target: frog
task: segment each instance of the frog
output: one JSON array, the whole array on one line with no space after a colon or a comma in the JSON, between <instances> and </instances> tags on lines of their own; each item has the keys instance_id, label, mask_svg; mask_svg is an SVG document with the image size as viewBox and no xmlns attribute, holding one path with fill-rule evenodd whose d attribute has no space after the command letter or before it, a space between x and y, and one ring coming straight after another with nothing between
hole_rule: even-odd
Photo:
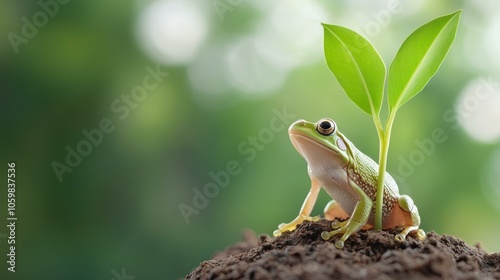
<instances>
[{"instance_id":1,"label":"frog","mask_svg":"<svg viewBox=\"0 0 500 280\"><path fill-rule=\"evenodd\" d=\"M332 230L321 232L321 239L328 240L339 233L343 235L334 242L336 248L342 249L346 240L361 229L369 229L374 227L378 176L379 165L368 156L356 148L352 142L338 130L336 123L331 118L323 118L314 123L303 120L298 120L289 127L288 134L293 145L300 155L306 160L308 174L311 180L311 186L297 217L288 223L281 223L273 233L276 237L287 231L293 231L303 221L318 221L320 217L310 215L315 204L320 190L324 189L332 199L324 208L324 215L326 219L331 221ZM392 176L387 171L384 175L384 185L382 215L382 229L402 228L401 232L395 235L395 239L400 242L405 241L408 233L415 232L418 239L423 240L427 237L425 233L420 227L421 221L417 207L408 195L400 195L398 185Z\"/></svg>"}]
</instances>

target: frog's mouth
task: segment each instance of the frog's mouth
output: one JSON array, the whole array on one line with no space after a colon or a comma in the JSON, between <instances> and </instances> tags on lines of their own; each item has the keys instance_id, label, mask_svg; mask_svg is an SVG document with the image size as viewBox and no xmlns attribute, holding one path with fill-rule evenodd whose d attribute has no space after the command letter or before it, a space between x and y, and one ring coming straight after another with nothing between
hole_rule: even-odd
<instances>
[{"instance_id":1,"label":"frog's mouth","mask_svg":"<svg viewBox=\"0 0 500 280\"><path fill-rule=\"evenodd\" d=\"M329 152L333 152L338 155L340 153L336 150L331 148L316 140L306 136L301 133L292 131L289 134L291 141L293 145L300 154L305 157L316 150L322 154L323 156Z\"/></svg>"}]
</instances>

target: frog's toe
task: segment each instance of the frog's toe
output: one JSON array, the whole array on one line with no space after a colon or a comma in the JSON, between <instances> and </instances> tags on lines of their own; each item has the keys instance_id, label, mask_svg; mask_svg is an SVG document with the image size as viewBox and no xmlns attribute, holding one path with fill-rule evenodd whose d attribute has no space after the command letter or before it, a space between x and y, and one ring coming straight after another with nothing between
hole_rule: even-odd
<instances>
[{"instance_id":1,"label":"frog's toe","mask_svg":"<svg viewBox=\"0 0 500 280\"><path fill-rule=\"evenodd\" d=\"M278 229L273 232L273 235L276 237L280 235L284 232L287 231L291 231L295 230L297 226L305 220L310 221L316 222L320 220L320 216L316 216L310 217L312 216L299 215L299 216L289 223L282 223L278 225Z\"/></svg>"},{"instance_id":2,"label":"frog's toe","mask_svg":"<svg viewBox=\"0 0 500 280\"><path fill-rule=\"evenodd\" d=\"M333 236L337 234L344 233L346 229L345 227L341 227L332 231L323 231L321 234L322 239L327 240L328 240Z\"/></svg>"},{"instance_id":3,"label":"frog's toe","mask_svg":"<svg viewBox=\"0 0 500 280\"><path fill-rule=\"evenodd\" d=\"M402 232L396 235L395 234L395 239L400 242L406 241L405 240L407 235L411 232L416 231L417 238L420 240L424 240L426 237L426 235L424 231L416 226L412 226L404 228Z\"/></svg>"},{"instance_id":4,"label":"frog's toe","mask_svg":"<svg viewBox=\"0 0 500 280\"><path fill-rule=\"evenodd\" d=\"M325 231L324 230L321 234L321 238L326 241L327 240L328 240L333 236L329 233L331 232Z\"/></svg>"},{"instance_id":5,"label":"frog's toe","mask_svg":"<svg viewBox=\"0 0 500 280\"><path fill-rule=\"evenodd\" d=\"M424 230L420 229L418 229L417 234L417 238L420 240L425 240L426 238L426 234Z\"/></svg>"},{"instance_id":6,"label":"frog's toe","mask_svg":"<svg viewBox=\"0 0 500 280\"><path fill-rule=\"evenodd\" d=\"M273 232L273 234L275 237L280 235L286 231L292 231L296 228L297 224L298 223L290 223L288 224L281 224L277 227L279 228Z\"/></svg>"},{"instance_id":7,"label":"frog's toe","mask_svg":"<svg viewBox=\"0 0 500 280\"><path fill-rule=\"evenodd\" d=\"M320 216L308 216L303 219L306 220L316 222L320 220Z\"/></svg>"},{"instance_id":8,"label":"frog's toe","mask_svg":"<svg viewBox=\"0 0 500 280\"><path fill-rule=\"evenodd\" d=\"M342 232L340 231L342 230L335 230L333 231L323 231L321 234L321 238L326 241L327 240L328 240L335 235ZM335 247L338 249L342 249L344 246L344 238L341 238L335 241Z\"/></svg>"},{"instance_id":9,"label":"frog's toe","mask_svg":"<svg viewBox=\"0 0 500 280\"><path fill-rule=\"evenodd\" d=\"M406 236L409 235L407 234L413 230L417 230L410 227L407 228L403 229L403 231L398 234L395 235L395 239L400 242L402 242L406 240Z\"/></svg>"},{"instance_id":10,"label":"frog's toe","mask_svg":"<svg viewBox=\"0 0 500 280\"><path fill-rule=\"evenodd\" d=\"M342 222L339 222L336 218L332 223L331 225L332 229L337 229L343 227L347 224L347 220Z\"/></svg>"},{"instance_id":11,"label":"frog's toe","mask_svg":"<svg viewBox=\"0 0 500 280\"><path fill-rule=\"evenodd\" d=\"M405 241L406 235L405 235L401 233L400 233L396 235L395 234L395 239L400 242L401 242Z\"/></svg>"},{"instance_id":12,"label":"frog's toe","mask_svg":"<svg viewBox=\"0 0 500 280\"><path fill-rule=\"evenodd\" d=\"M297 223L296 222L292 222L290 223L282 223L278 225L278 229L273 232L273 236L277 237L279 236L286 231L293 231L296 227Z\"/></svg>"}]
</instances>

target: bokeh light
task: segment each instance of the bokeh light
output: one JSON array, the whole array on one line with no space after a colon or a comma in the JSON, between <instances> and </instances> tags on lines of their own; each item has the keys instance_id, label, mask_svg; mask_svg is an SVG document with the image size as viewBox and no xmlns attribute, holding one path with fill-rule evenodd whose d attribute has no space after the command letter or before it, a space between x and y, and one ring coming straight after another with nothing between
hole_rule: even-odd
<instances>
[{"instance_id":1,"label":"bokeh light","mask_svg":"<svg viewBox=\"0 0 500 280\"><path fill-rule=\"evenodd\" d=\"M155 60L159 62L171 65L186 64L193 60L197 55L199 50L202 46L209 32L209 22L207 16L199 6L194 1L170 0L160 0L152 2L144 8L139 16L137 32L138 40L145 52Z\"/></svg>"},{"instance_id":2,"label":"bokeh light","mask_svg":"<svg viewBox=\"0 0 500 280\"><path fill-rule=\"evenodd\" d=\"M490 77L486 78L479 78L472 81L467 85L459 96L457 110L458 119L464 129L469 135L472 138L482 142L492 142L500 140L500 125L497 124L500 119L500 92L499 83L494 80Z\"/></svg>"}]
</instances>

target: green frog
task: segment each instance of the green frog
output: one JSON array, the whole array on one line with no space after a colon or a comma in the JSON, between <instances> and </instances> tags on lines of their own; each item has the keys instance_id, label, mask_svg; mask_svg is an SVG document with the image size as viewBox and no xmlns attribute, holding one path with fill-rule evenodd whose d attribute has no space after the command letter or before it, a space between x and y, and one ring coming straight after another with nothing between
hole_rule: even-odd
<instances>
[{"instance_id":1,"label":"green frog","mask_svg":"<svg viewBox=\"0 0 500 280\"><path fill-rule=\"evenodd\" d=\"M344 242L354 233L363 228L371 228L374 224L378 172L379 166L369 157L357 149L343 134L339 132L336 124L332 119L324 118L315 123L299 120L292 124L289 129L289 134L291 141L298 152L304 157L308 165L308 173L311 180L311 187L297 217L289 223L280 224L273 234L277 236L286 231L294 230L296 226L305 220L318 221L319 217L310 217L320 189L322 188L334 199L326 205L324 211L325 217L332 221L332 231L325 231L320 235L325 241L338 234L343 235L335 241L335 246L340 249L344 247ZM408 195L400 195L397 184L390 174L386 173L384 177L383 214L382 223L383 229L398 227L402 227L402 231L395 236L396 240L403 241L410 232L416 231L418 238L422 240L426 237L425 233L419 226L421 221L417 207Z\"/></svg>"}]
</instances>

